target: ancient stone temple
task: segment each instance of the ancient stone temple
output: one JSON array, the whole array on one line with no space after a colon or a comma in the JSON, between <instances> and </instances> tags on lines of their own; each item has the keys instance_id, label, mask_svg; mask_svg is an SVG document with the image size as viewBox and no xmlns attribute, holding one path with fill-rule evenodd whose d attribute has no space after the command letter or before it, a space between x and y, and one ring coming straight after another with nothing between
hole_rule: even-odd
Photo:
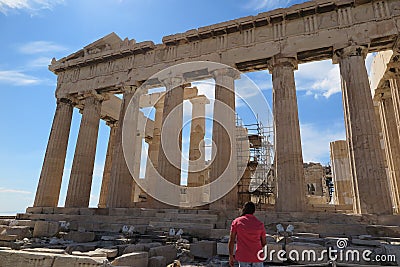
<instances>
[{"instance_id":1,"label":"ancient stone temple","mask_svg":"<svg viewBox=\"0 0 400 267\"><path fill-rule=\"evenodd\" d=\"M273 190L267 193L275 196L268 207L257 214L274 233L276 223L292 222L297 232L314 232L325 236L344 235L381 235L390 228L390 235L399 233L400 196L400 104L398 80L400 0L373 1L369 0L320 0L266 12L163 37L161 45L148 41L136 43L134 39L122 38L112 33L61 59L53 59L49 69L57 76L56 109L33 207L29 207L26 213L17 215L19 219L51 222L68 221L72 231L95 232L118 232L127 225L144 235L154 231L175 228L202 238L218 239L229 232L230 221L236 216L241 201L253 199L240 194L240 186L250 186L242 180L254 176L257 161L250 153L257 145L257 140L245 127L237 125L235 113L235 82L241 78L239 74L266 69L272 74L274 131ZM329 59L340 68L346 139L342 141L330 140L334 190L333 200L329 203L322 165L303 165L302 149L294 73L301 63ZM89 208L98 132L100 120L105 120L110 129L109 139L98 208ZM58 206L73 109L79 109L82 116L64 207ZM192 84L204 80L211 80L214 87L212 141L212 159L209 163L204 155L206 119L205 108L212 102ZM183 108L183 101L190 101L192 113L190 136L188 185L181 185ZM377 52L371 85L365 63L366 54ZM143 140L148 144L145 179L139 178ZM154 108L154 118L149 118L142 110L149 107ZM247 147L239 142L240 137L246 141ZM163 88L161 92L151 92L155 88ZM244 153L239 159L238 150Z\"/></svg>"}]
</instances>

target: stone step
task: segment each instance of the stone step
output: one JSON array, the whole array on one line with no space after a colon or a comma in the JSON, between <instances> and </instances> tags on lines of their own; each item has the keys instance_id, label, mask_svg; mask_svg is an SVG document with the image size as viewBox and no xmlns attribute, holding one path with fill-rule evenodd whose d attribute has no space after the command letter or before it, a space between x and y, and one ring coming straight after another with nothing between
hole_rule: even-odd
<instances>
[{"instance_id":1,"label":"stone step","mask_svg":"<svg viewBox=\"0 0 400 267\"><path fill-rule=\"evenodd\" d=\"M78 215L56 214L18 214L18 220L33 220L33 221L37 220L60 221L65 221L72 222L74 221L91 223L90 222L113 223L117 222L121 224L147 224L153 217L145 217L135 216L137 217L129 216L118 216L96 215Z\"/></svg>"},{"instance_id":2,"label":"stone step","mask_svg":"<svg viewBox=\"0 0 400 267\"><path fill-rule=\"evenodd\" d=\"M200 219L200 220L204 220L217 221L218 219L218 215L210 214L199 214L181 213L156 213L156 217L158 218L169 219L174 219L185 220L194 221Z\"/></svg>"},{"instance_id":3,"label":"stone step","mask_svg":"<svg viewBox=\"0 0 400 267\"><path fill-rule=\"evenodd\" d=\"M196 223L196 224L184 222L166 222L154 221L150 221L149 225L157 229L166 230L170 229L171 228L177 229L181 229L185 230L194 228L197 229L204 229L209 230L214 229L214 224L208 223Z\"/></svg>"}]
</instances>

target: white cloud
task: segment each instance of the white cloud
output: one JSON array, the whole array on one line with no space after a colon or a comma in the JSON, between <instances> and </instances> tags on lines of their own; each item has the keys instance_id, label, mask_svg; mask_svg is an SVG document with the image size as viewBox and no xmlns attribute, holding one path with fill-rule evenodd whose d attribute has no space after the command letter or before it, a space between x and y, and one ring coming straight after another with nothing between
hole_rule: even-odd
<instances>
[{"instance_id":1,"label":"white cloud","mask_svg":"<svg viewBox=\"0 0 400 267\"><path fill-rule=\"evenodd\" d=\"M62 52L67 50L67 48L53 42L45 41L33 41L20 46L19 49L20 52L26 54L44 54L49 53L53 54L56 52Z\"/></svg>"},{"instance_id":2,"label":"white cloud","mask_svg":"<svg viewBox=\"0 0 400 267\"><path fill-rule=\"evenodd\" d=\"M12 189L0 187L0 193L6 193L21 194L29 194L29 195L33 193L31 192L23 190L13 189Z\"/></svg>"},{"instance_id":3,"label":"white cloud","mask_svg":"<svg viewBox=\"0 0 400 267\"><path fill-rule=\"evenodd\" d=\"M337 125L333 124L331 127L322 129L318 128L315 124L308 123L300 125L302 145L303 155L304 162L319 162L323 164L328 163L329 159L329 143L333 141L346 139L344 126Z\"/></svg>"},{"instance_id":4,"label":"white cloud","mask_svg":"<svg viewBox=\"0 0 400 267\"><path fill-rule=\"evenodd\" d=\"M46 67L51 64L51 59L47 57L39 57L35 59L29 62L28 62L27 66L29 67L36 68Z\"/></svg>"},{"instance_id":5,"label":"white cloud","mask_svg":"<svg viewBox=\"0 0 400 267\"><path fill-rule=\"evenodd\" d=\"M341 87L339 65L333 65L330 59L322 61L306 63L299 65L298 71L295 72L296 82L296 86L298 91L306 91L306 95L313 95L316 99L321 96L328 98L333 94L341 92Z\"/></svg>"},{"instance_id":6,"label":"white cloud","mask_svg":"<svg viewBox=\"0 0 400 267\"><path fill-rule=\"evenodd\" d=\"M16 10L24 10L30 12L31 14L35 14L36 13L40 10L47 9L51 9L56 5L60 4L64 2L64 0L0 0L0 12L6 15L9 11Z\"/></svg>"},{"instance_id":7,"label":"white cloud","mask_svg":"<svg viewBox=\"0 0 400 267\"><path fill-rule=\"evenodd\" d=\"M245 8L255 10L257 11L262 9L266 10L270 10L283 7L287 7L292 4L293 4L294 0L250 0L245 6Z\"/></svg>"},{"instance_id":8,"label":"white cloud","mask_svg":"<svg viewBox=\"0 0 400 267\"><path fill-rule=\"evenodd\" d=\"M4 83L12 85L22 86L39 84L41 81L39 78L32 76L26 74L20 71L12 70L0 70L0 83Z\"/></svg>"}]
</instances>

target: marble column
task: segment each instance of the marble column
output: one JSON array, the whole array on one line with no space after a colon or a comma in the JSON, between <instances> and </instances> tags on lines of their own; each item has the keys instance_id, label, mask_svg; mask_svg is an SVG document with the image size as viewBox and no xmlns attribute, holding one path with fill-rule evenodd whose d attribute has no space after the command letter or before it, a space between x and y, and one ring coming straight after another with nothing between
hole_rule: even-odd
<instances>
[{"instance_id":1,"label":"marble column","mask_svg":"<svg viewBox=\"0 0 400 267\"><path fill-rule=\"evenodd\" d=\"M135 138L134 144L135 144L135 159L133 166L133 172L134 176L136 179L140 179L141 158L142 154L141 155L142 149L142 142L145 136L145 126L146 120L144 115L140 110L138 116L138 121ZM131 201L134 203L140 202L140 194L142 193L142 189L136 184L135 180L132 180L133 183L132 188Z\"/></svg>"},{"instance_id":2,"label":"marble column","mask_svg":"<svg viewBox=\"0 0 400 267\"><path fill-rule=\"evenodd\" d=\"M306 192L305 181L300 133L300 128L298 114L298 110L294 72L297 67L297 61L293 58L274 58L271 63L270 70L272 74L273 88L273 104L275 136L275 173L277 181L276 211L283 212L295 212L304 211L306 207Z\"/></svg>"},{"instance_id":3,"label":"marble column","mask_svg":"<svg viewBox=\"0 0 400 267\"><path fill-rule=\"evenodd\" d=\"M237 73L230 69L220 69L213 72L215 83L215 98L213 116L213 128L212 137L216 150L211 153L216 156L210 167L210 181L212 182L216 180L224 173L236 181L238 181L236 164L237 160L236 149L236 132L235 97L235 86L234 82L237 77ZM214 202L210 203L209 208L212 210L218 210L222 211L238 207L238 191L237 186L234 186L228 193ZM212 200L216 197L212 191L210 192Z\"/></svg>"},{"instance_id":4,"label":"marble column","mask_svg":"<svg viewBox=\"0 0 400 267\"><path fill-rule=\"evenodd\" d=\"M132 176L130 172L125 158L123 144L123 137L124 121L125 115L128 111L128 106L132 99L132 108L129 112L133 112L132 118L137 118L139 111L139 102L140 98L139 95L135 95L135 89L125 89L121 106L117 131L115 139L115 145L113 153L113 161L111 169L111 173L109 191L107 202L107 207L112 208L126 208L131 207L131 201L132 189L135 184ZM137 119L134 119L127 127L124 132L125 135L129 133L134 143L137 126ZM136 155L132 155L134 161ZM132 160L131 158L126 160Z\"/></svg>"},{"instance_id":5,"label":"marble column","mask_svg":"<svg viewBox=\"0 0 400 267\"><path fill-rule=\"evenodd\" d=\"M399 213L400 197L399 193L400 179L400 147L399 136L397 130L395 117L393 104L393 100L390 95L390 93L385 94L382 92L382 96L379 102L379 107L381 123L382 127L385 146L385 154L387 162L388 167L389 189L392 201L393 208L395 213ZM386 90L389 91L390 89Z\"/></svg>"},{"instance_id":6,"label":"marble column","mask_svg":"<svg viewBox=\"0 0 400 267\"><path fill-rule=\"evenodd\" d=\"M110 184L110 180L111 172L113 151L115 146L115 137L116 135L118 122L116 121L110 121L106 123L110 127L110 131L108 145L106 155L105 163L103 172L103 176L100 194L98 206L100 208L105 208L106 206L108 196L108 192Z\"/></svg>"},{"instance_id":7,"label":"marble column","mask_svg":"<svg viewBox=\"0 0 400 267\"><path fill-rule=\"evenodd\" d=\"M192 116L190 137L189 156L189 164L188 181L187 185L190 187L196 187L204 185L206 180L206 170L204 141L205 133L205 124L206 120L205 115L206 104L209 104L210 102L206 96L202 95L197 97L189 99L192 104Z\"/></svg>"},{"instance_id":8,"label":"marble column","mask_svg":"<svg viewBox=\"0 0 400 267\"><path fill-rule=\"evenodd\" d=\"M73 109L71 101L65 98L57 99L57 105L49 138L45 156L36 193L34 204L35 207L57 207L58 203L66 155L72 117Z\"/></svg>"},{"instance_id":9,"label":"marble column","mask_svg":"<svg viewBox=\"0 0 400 267\"><path fill-rule=\"evenodd\" d=\"M400 75L398 74L393 77L394 78L389 80L391 92L392 99L393 103L394 113L396 124L399 138L400 136Z\"/></svg>"},{"instance_id":10,"label":"marble column","mask_svg":"<svg viewBox=\"0 0 400 267\"><path fill-rule=\"evenodd\" d=\"M84 96L84 105L76 147L71 172L66 199L65 203L65 207L88 207L89 203L93 174L96 150L101 110L102 96L95 94L89 94Z\"/></svg>"},{"instance_id":11,"label":"marble column","mask_svg":"<svg viewBox=\"0 0 400 267\"><path fill-rule=\"evenodd\" d=\"M153 132L153 138L149 144L148 151L148 158L146 164L146 183L149 188L154 188L155 182L154 178L155 174L154 171L157 171L158 167L158 161L159 151L161 140L161 132L163 115L164 101L164 96L162 96L156 103L154 106L155 108L155 114ZM160 203L158 201L148 194L147 195L147 201L146 208L154 208L158 207Z\"/></svg>"},{"instance_id":12,"label":"marble column","mask_svg":"<svg viewBox=\"0 0 400 267\"><path fill-rule=\"evenodd\" d=\"M166 92L164 101L162 129L158 155L158 171L162 177L173 184L180 185L181 179L181 156L182 136L183 108L184 86L181 78L169 78L163 81L166 88Z\"/></svg>"},{"instance_id":13,"label":"marble column","mask_svg":"<svg viewBox=\"0 0 400 267\"><path fill-rule=\"evenodd\" d=\"M335 203L339 205L353 205L354 194L353 191L353 184L350 167L350 163L348 149L346 140L338 140L330 143L330 153L332 168L332 173L334 185Z\"/></svg>"},{"instance_id":14,"label":"marble column","mask_svg":"<svg viewBox=\"0 0 400 267\"><path fill-rule=\"evenodd\" d=\"M349 143L349 156L352 162L351 165L354 177L355 195L358 193L359 209L362 214L391 214L392 210L387 178L384 165L383 154L381 151L379 134L377 128L377 122L373 105L370 89L367 71L365 65L366 48L358 46L351 46L349 47L335 51L334 61L339 63L342 81L343 99L345 115L347 139Z\"/></svg>"}]
</instances>

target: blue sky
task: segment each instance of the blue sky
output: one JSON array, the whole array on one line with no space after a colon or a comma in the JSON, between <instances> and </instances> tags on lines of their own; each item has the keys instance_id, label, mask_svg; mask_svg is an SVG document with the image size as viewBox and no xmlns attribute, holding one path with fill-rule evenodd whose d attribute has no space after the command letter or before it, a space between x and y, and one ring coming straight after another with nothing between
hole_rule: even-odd
<instances>
[{"instance_id":1,"label":"blue sky","mask_svg":"<svg viewBox=\"0 0 400 267\"><path fill-rule=\"evenodd\" d=\"M226 0L212 1L208 0L198 1L170 0L161 1L113 0L0 0L0 90L2 98L0 109L2 120L0 135L0 214L23 212L27 206L32 205L54 113L56 76L47 70L47 66L53 57L60 58L73 52L111 32L115 32L123 39L127 37L136 39L137 42L149 40L160 43L163 36L231 19L255 14L279 7L283 7L305 1L280 0L270 1L262 0L236 1ZM296 77L304 159L306 161L317 161L325 164L329 162L329 141L345 138L338 66L328 61L300 65ZM108 127L102 122L100 128L92 192L91 205L95 205L97 201L108 138ZM63 204L80 121L80 114L75 109L74 113L60 203ZM266 71L248 74L263 91L271 105L272 89L271 75ZM371 60L370 55L367 60L368 65Z\"/></svg>"}]
</instances>

